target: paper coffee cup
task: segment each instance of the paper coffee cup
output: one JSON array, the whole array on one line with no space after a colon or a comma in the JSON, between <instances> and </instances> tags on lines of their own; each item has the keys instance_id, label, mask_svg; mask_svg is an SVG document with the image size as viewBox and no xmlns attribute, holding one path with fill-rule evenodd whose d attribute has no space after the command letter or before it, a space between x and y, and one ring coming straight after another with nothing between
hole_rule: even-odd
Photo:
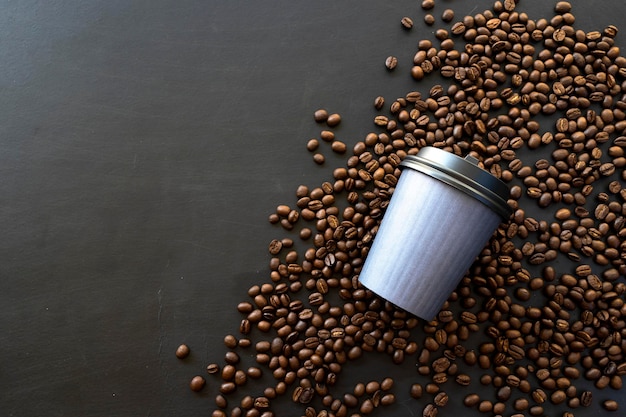
<instances>
[{"instance_id":1,"label":"paper coffee cup","mask_svg":"<svg viewBox=\"0 0 626 417\"><path fill-rule=\"evenodd\" d=\"M427 320L433 319L460 281L500 223L510 217L512 210L508 204L509 190L507 185L477 165L478 160L470 156L464 159L434 147L421 148L416 156L407 156L401 164L402 172L359 277L360 282L376 294L407 311Z\"/></svg>"}]
</instances>

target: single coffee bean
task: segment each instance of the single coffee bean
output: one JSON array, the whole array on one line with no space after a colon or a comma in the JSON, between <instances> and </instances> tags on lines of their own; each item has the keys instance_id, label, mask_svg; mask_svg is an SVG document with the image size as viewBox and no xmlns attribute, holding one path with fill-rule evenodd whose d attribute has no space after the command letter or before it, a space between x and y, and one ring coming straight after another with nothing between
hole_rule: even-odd
<instances>
[{"instance_id":1,"label":"single coffee bean","mask_svg":"<svg viewBox=\"0 0 626 417\"><path fill-rule=\"evenodd\" d=\"M239 355L235 352L234 351L230 351L225 354L224 358L227 363L232 365L235 364L239 363L240 359Z\"/></svg>"},{"instance_id":2,"label":"single coffee bean","mask_svg":"<svg viewBox=\"0 0 626 417\"><path fill-rule=\"evenodd\" d=\"M185 344L182 344L177 348L175 353L177 358L182 359L183 359L189 356L190 352L190 348Z\"/></svg>"},{"instance_id":3,"label":"single coffee bean","mask_svg":"<svg viewBox=\"0 0 626 417\"><path fill-rule=\"evenodd\" d=\"M435 396L434 401L435 405L439 407L441 407L445 406L448 402L449 397L447 396L449 395L444 392L440 392Z\"/></svg>"},{"instance_id":4,"label":"single coffee bean","mask_svg":"<svg viewBox=\"0 0 626 417\"><path fill-rule=\"evenodd\" d=\"M334 127L340 124L341 120L341 116L337 113L332 113L334 114L329 114L327 118L326 123L329 127Z\"/></svg>"},{"instance_id":5,"label":"single coffee bean","mask_svg":"<svg viewBox=\"0 0 626 417\"><path fill-rule=\"evenodd\" d=\"M228 364L230 365L226 365L222 368L222 372L221 376L224 381L229 381L233 379L235 375L236 371L236 368L232 365Z\"/></svg>"},{"instance_id":6,"label":"single coffee bean","mask_svg":"<svg viewBox=\"0 0 626 417\"><path fill-rule=\"evenodd\" d=\"M493 409L493 404L491 401L487 400L482 400L478 405L478 410L482 413L488 413L492 411Z\"/></svg>"},{"instance_id":7,"label":"single coffee bean","mask_svg":"<svg viewBox=\"0 0 626 417\"><path fill-rule=\"evenodd\" d=\"M360 413L364 414L368 414L372 413L375 407L371 399L368 398L362 402L360 407L359 409Z\"/></svg>"},{"instance_id":8,"label":"single coffee bean","mask_svg":"<svg viewBox=\"0 0 626 417\"><path fill-rule=\"evenodd\" d=\"M275 239L270 242L269 246L269 250L270 254L275 255L277 255L282 249L283 245L281 241L277 239Z\"/></svg>"},{"instance_id":9,"label":"single coffee bean","mask_svg":"<svg viewBox=\"0 0 626 417\"><path fill-rule=\"evenodd\" d=\"M554 9L556 13L562 14L570 12L572 7L570 3L566 1L560 1L558 2L557 2Z\"/></svg>"},{"instance_id":10,"label":"single coffee bean","mask_svg":"<svg viewBox=\"0 0 626 417\"><path fill-rule=\"evenodd\" d=\"M225 396L220 394L218 394L215 398L215 402L216 406L222 409L224 409L227 407L228 403L228 402Z\"/></svg>"},{"instance_id":11,"label":"single coffee bean","mask_svg":"<svg viewBox=\"0 0 626 417\"><path fill-rule=\"evenodd\" d=\"M472 407L476 405L481 401L479 395L477 394L470 394L466 395L463 401L464 405L468 407Z\"/></svg>"},{"instance_id":12,"label":"single coffee bean","mask_svg":"<svg viewBox=\"0 0 626 417\"><path fill-rule=\"evenodd\" d=\"M421 384L417 383L411 385L410 390L410 396L417 399L421 398L423 394L423 388Z\"/></svg>"},{"instance_id":13,"label":"single coffee bean","mask_svg":"<svg viewBox=\"0 0 626 417\"><path fill-rule=\"evenodd\" d=\"M436 417L438 414L438 408L433 404L428 403L424 408L422 414L423 417Z\"/></svg>"},{"instance_id":14,"label":"single coffee bean","mask_svg":"<svg viewBox=\"0 0 626 417\"><path fill-rule=\"evenodd\" d=\"M502 386L497 392L496 396L498 400L503 401L507 401L510 397L512 393L512 390L510 386Z\"/></svg>"},{"instance_id":15,"label":"single coffee bean","mask_svg":"<svg viewBox=\"0 0 626 417\"><path fill-rule=\"evenodd\" d=\"M377 381L371 381L367 383L365 387L365 392L370 395L372 395L372 394L380 389L380 383Z\"/></svg>"},{"instance_id":16,"label":"single coffee bean","mask_svg":"<svg viewBox=\"0 0 626 417\"><path fill-rule=\"evenodd\" d=\"M313 138L308 141L306 147L308 151L312 152L318 149L319 145L319 141L318 140Z\"/></svg>"},{"instance_id":17,"label":"single coffee bean","mask_svg":"<svg viewBox=\"0 0 626 417\"><path fill-rule=\"evenodd\" d=\"M380 385L380 389L383 391L388 391L392 388L394 384L394 380L391 378L385 378L381 381Z\"/></svg>"},{"instance_id":18,"label":"single coffee bean","mask_svg":"<svg viewBox=\"0 0 626 417\"><path fill-rule=\"evenodd\" d=\"M253 379L259 379L262 375L262 371L260 368L256 367L249 367L246 372L248 377L249 377Z\"/></svg>"},{"instance_id":19,"label":"single coffee bean","mask_svg":"<svg viewBox=\"0 0 626 417\"><path fill-rule=\"evenodd\" d=\"M398 59L394 56L388 56L385 61L385 65L388 70L392 70L395 69L398 63Z\"/></svg>"},{"instance_id":20,"label":"single coffee bean","mask_svg":"<svg viewBox=\"0 0 626 417\"><path fill-rule=\"evenodd\" d=\"M556 390L551 394L550 399L553 404L559 404L563 402L568 398L563 390Z\"/></svg>"},{"instance_id":21,"label":"single coffee bean","mask_svg":"<svg viewBox=\"0 0 626 417\"><path fill-rule=\"evenodd\" d=\"M342 154L346 152L347 148L346 144L340 141L336 140L332 142L331 147L332 150L337 153Z\"/></svg>"},{"instance_id":22,"label":"single coffee bean","mask_svg":"<svg viewBox=\"0 0 626 417\"><path fill-rule=\"evenodd\" d=\"M374 103L374 107L378 110L382 109L382 106L383 108L385 102L384 97L380 96L379 96L375 98Z\"/></svg>"},{"instance_id":23,"label":"single coffee bean","mask_svg":"<svg viewBox=\"0 0 626 417\"><path fill-rule=\"evenodd\" d=\"M189 384L190 389L193 391L197 392L201 391L204 387L206 383L205 379L201 376L196 376L191 379L191 380Z\"/></svg>"},{"instance_id":24,"label":"single coffee bean","mask_svg":"<svg viewBox=\"0 0 626 417\"><path fill-rule=\"evenodd\" d=\"M225 336L223 341L225 346L230 349L232 349L236 347L238 343L237 339L234 335L230 335L230 334Z\"/></svg>"},{"instance_id":25,"label":"single coffee bean","mask_svg":"<svg viewBox=\"0 0 626 417\"><path fill-rule=\"evenodd\" d=\"M316 164L320 165L324 164L325 160L325 156L319 153L317 153L313 155L313 159Z\"/></svg>"},{"instance_id":26,"label":"single coffee bean","mask_svg":"<svg viewBox=\"0 0 626 417\"><path fill-rule=\"evenodd\" d=\"M529 408L529 403L528 399L524 398L519 398L514 401L513 406L514 410L519 411L523 411Z\"/></svg>"},{"instance_id":27,"label":"single coffee bean","mask_svg":"<svg viewBox=\"0 0 626 417\"><path fill-rule=\"evenodd\" d=\"M433 0L423 0L421 4L422 9L427 10L433 9L435 5L435 1Z\"/></svg>"},{"instance_id":28,"label":"single coffee bean","mask_svg":"<svg viewBox=\"0 0 626 417\"><path fill-rule=\"evenodd\" d=\"M319 123L323 123L327 121L329 114L327 110L323 109L319 109L314 112L314 120Z\"/></svg>"},{"instance_id":29,"label":"single coffee bean","mask_svg":"<svg viewBox=\"0 0 626 417\"><path fill-rule=\"evenodd\" d=\"M411 29L413 26L413 21L410 17L406 17L406 16L401 19L401 24L403 28L407 29Z\"/></svg>"},{"instance_id":30,"label":"single coffee bean","mask_svg":"<svg viewBox=\"0 0 626 417\"><path fill-rule=\"evenodd\" d=\"M442 12L442 16L441 17L444 22L449 22L453 20L454 18L454 11L451 9L446 9Z\"/></svg>"},{"instance_id":31,"label":"single coffee bean","mask_svg":"<svg viewBox=\"0 0 626 417\"><path fill-rule=\"evenodd\" d=\"M604 400L602 404L603 408L607 410L608 411L617 411L619 407L618 402L614 400Z\"/></svg>"},{"instance_id":32,"label":"single coffee bean","mask_svg":"<svg viewBox=\"0 0 626 417\"><path fill-rule=\"evenodd\" d=\"M593 395L591 391L585 391L581 393L580 398L580 404L584 407L589 407L591 404L593 400Z\"/></svg>"}]
</instances>

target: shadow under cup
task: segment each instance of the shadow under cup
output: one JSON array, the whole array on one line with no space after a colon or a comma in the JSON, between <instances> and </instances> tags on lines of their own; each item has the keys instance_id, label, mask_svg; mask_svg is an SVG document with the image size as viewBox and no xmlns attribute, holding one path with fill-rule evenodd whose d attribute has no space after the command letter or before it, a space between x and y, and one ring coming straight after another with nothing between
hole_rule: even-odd
<instances>
[{"instance_id":1,"label":"shadow under cup","mask_svg":"<svg viewBox=\"0 0 626 417\"><path fill-rule=\"evenodd\" d=\"M366 287L390 302L426 320L432 320L460 281L500 223L508 219L512 211L507 202L509 194L508 186L477 165L478 160L470 156L462 158L434 147L422 148L416 156L407 156L401 164L403 170L359 277L359 281Z\"/></svg>"}]
</instances>

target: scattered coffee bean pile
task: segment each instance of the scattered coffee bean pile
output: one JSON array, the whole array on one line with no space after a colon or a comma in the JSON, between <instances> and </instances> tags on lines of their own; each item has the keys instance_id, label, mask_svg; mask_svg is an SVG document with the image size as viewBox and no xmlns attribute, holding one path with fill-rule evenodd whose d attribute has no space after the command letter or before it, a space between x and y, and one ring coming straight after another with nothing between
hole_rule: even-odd
<instances>
[{"instance_id":1,"label":"scattered coffee bean pile","mask_svg":"<svg viewBox=\"0 0 626 417\"><path fill-rule=\"evenodd\" d=\"M621 389L626 369L626 280L626 172L626 61L615 44L616 26L588 32L576 29L570 3L556 2L553 18L533 20L512 0L496 1L491 10L457 19L449 8L440 17L449 27L435 30L436 41L420 40L410 73L420 87L387 104L382 96L375 99L374 131L355 145L345 165L332 170L332 179L316 187L298 186L294 204L279 205L269 220L299 235L300 244L288 237L271 241L270 281L252 287L237 309L243 316L238 337L228 334L223 341L229 350L223 364L211 363L206 370L220 381L213 416L273 416L272 402L284 395L301 407L292 413L307 416L364 416L394 403L399 390L422 399L411 406L425 417L443 415L450 399L445 389L468 390L461 403L486 415L543 416L547 404L562 417L573 417L577 409L599 401L608 412L619 408L611 393ZM509 222L501 225L435 319L427 323L388 303L360 285L358 276L400 174L398 163L428 145L462 156L473 155L485 169L511 186L509 203L515 210ZM414 367L427 382L399 388L391 378L359 382L348 392L334 390L346 364L365 355L388 355L392 363ZM328 127L306 145L317 163L324 164L323 144L341 155L348 151L332 130L342 117L320 109L314 113L315 121ZM250 381L268 377L270 382L257 396L234 394ZM434 0L424 0L425 23L434 24ZM385 65L391 71L400 68L397 57L386 58ZM400 28L410 31L415 26L412 18L403 17ZM254 366L243 366L242 353L255 358ZM424 87L431 74L446 82ZM205 379L191 381L191 389L202 389ZM477 368L483 373L480 379L469 375ZM177 355L186 356L188 349L181 347Z\"/></svg>"}]
</instances>

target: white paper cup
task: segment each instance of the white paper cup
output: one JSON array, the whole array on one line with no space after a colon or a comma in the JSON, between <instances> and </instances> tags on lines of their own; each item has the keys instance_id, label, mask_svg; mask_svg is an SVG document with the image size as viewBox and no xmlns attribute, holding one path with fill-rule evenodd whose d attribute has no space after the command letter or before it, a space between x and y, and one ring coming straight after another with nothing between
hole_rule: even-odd
<instances>
[{"instance_id":1,"label":"white paper cup","mask_svg":"<svg viewBox=\"0 0 626 417\"><path fill-rule=\"evenodd\" d=\"M427 320L434 318L444 303L456 287L499 224L509 218L512 210L507 203L509 192L508 186L478 166L475 158L469 156L465 159L433 147L427 147L420 150L416 156L407 156L401 164L403 170L359 277L360 282L375 293L407 311Z\"/></svg>"}]
</instances>

